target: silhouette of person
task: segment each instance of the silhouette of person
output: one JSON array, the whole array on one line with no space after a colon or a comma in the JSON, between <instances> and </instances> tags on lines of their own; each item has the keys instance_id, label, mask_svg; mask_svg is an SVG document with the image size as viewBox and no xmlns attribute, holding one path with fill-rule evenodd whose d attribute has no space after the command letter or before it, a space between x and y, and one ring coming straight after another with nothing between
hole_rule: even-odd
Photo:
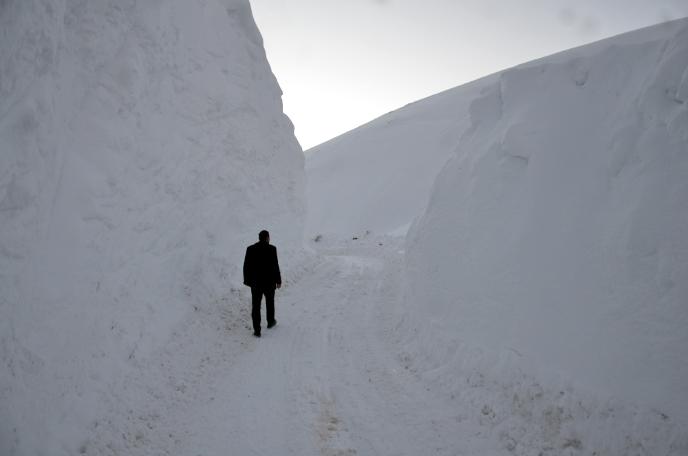
<instances>
[{"instance_id":1,"label":"silhouette of person","mask_svg":"<svg viewBox=\"0 0 688 456\"><path fill-rule=\"evenodd\" d=\"M244 285L251 287L252 303L252 316L254 336L261 337L261 304L262 296L265 295L266 306L267 328L272 328L276 325L274 303L275 288L281 288L281 276L279 267L276 247L269 243L270 239L268 231L264 230L259 233L259 241L247 247L243 267Z\"/></svg>"}]
</instances>

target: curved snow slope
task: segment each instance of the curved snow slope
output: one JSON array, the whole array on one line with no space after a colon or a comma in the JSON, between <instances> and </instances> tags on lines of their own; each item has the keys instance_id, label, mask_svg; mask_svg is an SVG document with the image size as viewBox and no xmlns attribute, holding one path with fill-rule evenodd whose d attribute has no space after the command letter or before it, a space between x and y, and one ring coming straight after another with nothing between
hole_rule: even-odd
<instances>
[{"instance_id":1,"label":"curved snow slope","mask_svg":"<svg viewBox=\"0 0 688 456\"><path fill-rule=\"evenodd\" d=\"M487 82L482 80L444 92L406 106L312 149L307 152L306 169L308 180L306 230L307 234L330 233L349 235L369 230L381 233L405 233L412 220L421 213L427 202L434 179L454 150L462 133L469 125L468 106L471 99Z\"/></svg>"},{"instance_id":2,"label":"curved snow slope","mask_svg":"<svg viewBox=\"0 0 688 456\"><path fill-rule=\"evenodd\" d=\"M163 343L175 324L195 307L211 305L233 286L241 286L240 268L246 244L256 241L259 229L270 228L281 251L302 245L304 160L291 123L282 113L281 92L271 72L247 0L137 2L133 1L13 0L0 2L0 304L0 454L76 454L74 434L88 426L113 376Z\"/></svg>"},{"instance_id":3,"label":"curved snow slope","mask_svg":"<svg viewBox=\"0 0 688 456\"><path fill-rule=\"evenodd\" d=\"M493 75L435 95L408 105L385 115L306 152L307 202L306 233L311 236L323 233L346 235L359 234L369 230L380 233L404 234L415 217L421 214L427 204L434 180L446 162L453 154L462 136L471 124L469 106L485 87L495 82L499 75ZM613 38L616 44L631 44L660 38L677 25L671 24ZM579 55L586 56L610 45L603 41L548 57L547 62L566 61Z\"/></svg>"},{"instance_id":4,"label":"curved snow slope","mask_svg":"<svg viewBox=\"0 0 688 456\"><path fill-rule=\"evenodd\" d=\"M582 386L667 410L674 417L688 417L688 178L688 19L600 42L578 53L565 53L504 72L470 102L471 126L435 183L427 210L407 236L407 303L426 330L415 342L440 363L461 362L453 357L439 359L437 347L480 347L496 353L518 353L519 362L547 377L553 373Z\"/></svg>"}]
</instances>

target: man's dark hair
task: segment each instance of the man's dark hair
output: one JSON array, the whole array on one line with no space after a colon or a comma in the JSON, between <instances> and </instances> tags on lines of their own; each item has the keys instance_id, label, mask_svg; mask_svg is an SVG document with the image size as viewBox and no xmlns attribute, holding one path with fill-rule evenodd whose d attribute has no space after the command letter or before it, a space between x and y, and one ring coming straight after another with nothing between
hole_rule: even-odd
<instances>
[{"instance_id":1,"label":"man's dark hair","mask_svg":"<svg viewBox=\"0 0 688 456\"><path fill-rule=\"evenodd\" d=\"M259 234L259 241L268 241L269 237L269 232L266 230L262 230Z\"/></svg>"}]
</instances>

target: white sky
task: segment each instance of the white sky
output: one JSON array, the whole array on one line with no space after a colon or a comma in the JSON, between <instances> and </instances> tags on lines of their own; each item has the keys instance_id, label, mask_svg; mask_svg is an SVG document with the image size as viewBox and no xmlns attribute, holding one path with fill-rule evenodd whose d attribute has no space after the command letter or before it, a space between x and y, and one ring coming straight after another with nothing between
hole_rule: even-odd
<instances>
[{"instance_id":1,"label":"white sky","mask_svg":"<svg viewBox=\"0 0 688 456\"><path fill-rule=\"evenodd\" d=\"M263 36L269 61L284 93L284 109L296 126L296 135L305 150L406 104L505 68L566 49L648 25L688 16L688 0L251 0L254 16Z\"/></svg>"}]
</instances>

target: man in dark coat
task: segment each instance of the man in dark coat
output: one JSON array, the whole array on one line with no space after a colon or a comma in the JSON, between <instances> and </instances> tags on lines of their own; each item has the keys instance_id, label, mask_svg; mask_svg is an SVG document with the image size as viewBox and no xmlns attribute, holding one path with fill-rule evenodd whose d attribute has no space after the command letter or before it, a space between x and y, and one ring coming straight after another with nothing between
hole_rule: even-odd
<instances>
[{"instance_id":1,"label":"man in dark coat","mask_svg":"<svg viewBox=\"0 0 688 456\"><path fill-rule=\"evenodd\" d=\"M264 230L259 233L259 241L247 248L243 267L244 285L251 287L252 303L252 316L254 332L254 336L261 337L261 304L262 296L265 295L266 307L267 327L272 328L276 323L274 315L274 301L275 289L281 287L281 278L276 247L269 244L269 232Z\"/></svg>"}]
</instances>

